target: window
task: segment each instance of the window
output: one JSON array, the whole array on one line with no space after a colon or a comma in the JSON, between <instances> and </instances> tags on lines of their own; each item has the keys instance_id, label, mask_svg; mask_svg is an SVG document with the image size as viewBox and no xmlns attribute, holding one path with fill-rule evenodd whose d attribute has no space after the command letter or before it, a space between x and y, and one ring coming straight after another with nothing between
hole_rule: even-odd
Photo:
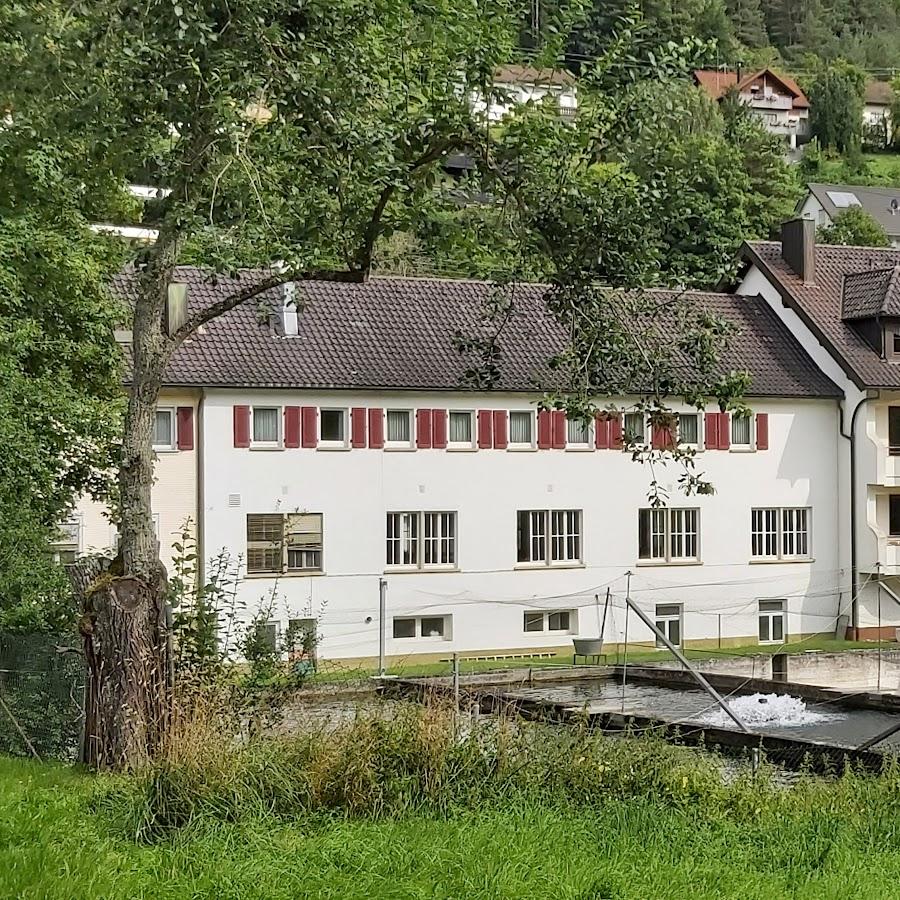
<instances>
[{"instance_id":1,"label":"window","mask_svg":"<svg viewBox=\"0 0 900 900\"><path fill-rule=\"evenodd\" d=\"M428 616L426 617L402 617L393 619L392 634L395 639L411 639L417 637L434 640L450 640L451 616Z\"/></svg>"},{"instance_id":2,"label":"window","mask_svg":"<svg viewBox=\"0 0 900 900\"><path fill-rule=\"evenodd\" d=\"M274 447L279 446L281 437L280 422L280 407L253 407L252 414L252 443L257 446L265 446Z\"/></svg>"},{"instance_id":3,"label":"window","mask_svg":"<svg viewBox=\"0 0 900 900\"><path fill-rule=\"evenodd\" d=\"M157 408L155 415L152 444L155 449L171 449L175 447L175 414L173 408Z\"/></svg>"},{"instance_id":4,"label":"window","mask_svg":"<svg viewBox=\"0 0 900 900\"><path fill-rule=\"evenodd\" d=\"M624 422L625 442L641 444L646 443L646 423L643 413L637 412L625 413Z\"/></svg>"},{"instance_id":5,"label":"window","mask_svg":"<svg viewBox=\"0 0 900 900\"><path fill-rule=\"evenodd\" d=\"M889 535L893 538L900 538L900 494L893 494L889 496Z\"/></svg>"},{"instance_id":6,"label":"window","mask_svg":"<svg viewBox=\"0 0 900 900\"><path fill-rule=\"evenodd\" d=\"M387 410L386 417L386 444L396 447L412 447L412 424L411 410Z\"/></svg>"},{"instance_id":7,"label":"window","mask_svg":"<svg viewBox=\"0 0 900 900\"><path fill-rule=\"evenodd\" d=\"M680 647L682 642L682 620L683 608L681 604L657 604L655 610L655 627L664 634L673 645ZM663 649L666 645L657 635L656 640L656 646Z\"/></svg>"},{"instance_id":8,"label":"window","mask_svg":"<svg viewBox=\"0 0 900 900\"><path fill-rule=\"evenodd\" d=\"M639 509L639 559L660 562L699 562L699 509L671 509Z\"/></svg>"},{"instance_id":9,"label":"window","mask_svg":"<svg viewBox=\"0 0 900 900\"><path fill-rule=\"evenodd\" d=\"M695 413L684 413L678 415L678 440L680 444L697 446L699 443L699 416Z\"/></svg>"},{"instance_id":10,"label":"window","mask_svg":"<svg viewBox=\"0 0 900 900\"><path fill-rule=\"evenodd\" d=\"M889 450L890 455L900 455L900 406L889 406L888 412Z\"/></svg>"},{"instance_id":11,"label":"window","mask_svg":"<svg viewBox=\"0 0 900 900\"><path fill-rule=\"evenodd\" d=\"M751 510L751 556L756 559L805 559L810 557L810 547L809 528L811 511L807 508L762 508Z\"/></svg>"},{"instance_id":12,"label":"window","mask_svg":"<svg viewBox=\"0 0 900 900\"><path fill-rule=\"evenodd\" d=\"M247 572L253 574L269 573L322 571L323 535L323 514L247 514Z\"/></svg>"},{"instance_id":13,"label":"window","mask_svg":"<svg viewBox=\"0 0 900 900\"><path fill-rule=\"evenodd\" d=\"M567 419L567 447L585 448L589 446L591 437L590 432L590 426L588 422L581 419L570 419Z\"/></svg>"},{"instance_id":14,"label":"window","mask_svg":"<svg viewBox=\"0 0 900 900\"><path fill-rule=\"evenodd\" d=\"M751 446L752 418L749 416L743 416L731 415L731 444L732 448L748 448Z\"/></svg>"},{"instance_id":15,"label":"window","mask_svg":"<svg viewBox=\"0 0 900 900\"><path fill-rule=\"evenodd\" d=\"M449 416L449 446L456 448L470 448L474 446L473 435L474 435L473 420L473 412L450 411Z\"/></svg>"},{"instance_id":16,"label":"window","mask_svg":"<svg viewBox=\"0 0 900 900\"><path fill-rule=\"evenodd\" d=\"M63 564L74 563L80 552L80 537L81 531L79 519L72 519L64 522L59 525L56 538L51 545L51 554L54 561Z\"/></svg>"},{"instance_id":17,"label":"window","mask_svg":"<svg viewBox=\"0 0 900 900\"><path fill-rule=\"evenodd\" d=\"M760 600L759 605L759 644L783 643L785 635L785 602L781 600Z\"/></svg>"},{"instance_id":18,"label":"window","mask_svg":"<svg viewBox=\"0 0 900 900\"><path fill-rule=\"evenodd\" d=\"M288 630L285 635L285 649L291 654L303 656L315 657L315 650L318 642L317 637L317 622L315 618L301 618L297 619L290 619L288 623Z\"/></svg>"},{"instance_id":19,"label":"window","mask_svg":"<svg viewBox=\"0 0 900 900\"><path fill-rule=\"evenodd\" d=\"M517 516L517 562L528 564L537 563L551 565L581 563L581 532L582 514L580 510L542 510L540 511L518 511Z\"/></svg>"},{"instance_id":20,"label":"window","mask_svg":"<svg viewBox=\"0 0 900 900\"><path fill-rule=\"evenodd\" d=\"M528 632L540 632L549 631L570 633L575 619L575 612L568 610L559 611L533 611L525 612L523 618L523 631Z\"/></svg>"},{"instance_id":21,"label":"window","mask_svg":"<svg viewBox=\"0 0 900 900\"><path fill-rule=\"evenodd\" d=\"M386 566L425 568L443 568L455 566L457 561L456 548L457 533L455 512L393 512L386 515Z\"/></svg>"},{"instance_id":22,"label":"window","mask_svg":"<svg viewBox=\"0 0 900 900\"><path fill-rule=\"evenodd\" d=\"M347 447L346 409L322 409L319 414L320 428L320 443L327 446L338 447Z\"/></svg>"},{"instance_id":23,"label":"window","mask_svg":"<svg viewBox=\"0 0 900 900\"><path fill-rule=\"evenodd\" d=\"M534 447L533 428L534 415L529 411L512 411L509 415L509 445L518 449Z\"/></svg>"}]
</instances>

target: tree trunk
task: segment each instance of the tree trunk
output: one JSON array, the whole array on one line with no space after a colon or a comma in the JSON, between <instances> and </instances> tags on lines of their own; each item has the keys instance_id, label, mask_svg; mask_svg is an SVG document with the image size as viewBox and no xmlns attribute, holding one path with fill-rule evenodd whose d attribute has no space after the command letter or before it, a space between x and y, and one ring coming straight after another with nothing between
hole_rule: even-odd
<instances>
[{"instance_id":1,"label":"tree trunk","mask_svg":"<svg viewBox=\"0 0 900 900\"><path fill-rule=\"evenodd\" d=\"M73 567L71 579L82 608L81 630L84 640L86 667L84 762L96 768L134 769L153 759L162 748L170 723L172 688L168 665L170 654L166 612L167 581L154 528L151 503L154 463L152 438L160 386L172 345L164 330L164 313L174 251L162 247L144 276L134 310L131 382L119 471L119 551L115 561L88 559Z\"/></svg>"}]
</instances>

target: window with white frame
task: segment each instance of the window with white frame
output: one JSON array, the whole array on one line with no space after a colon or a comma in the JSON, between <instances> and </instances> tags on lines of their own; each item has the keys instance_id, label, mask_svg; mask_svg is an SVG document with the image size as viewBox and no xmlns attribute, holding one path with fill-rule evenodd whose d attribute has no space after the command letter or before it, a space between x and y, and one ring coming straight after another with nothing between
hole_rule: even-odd
<instances>
[{"instance_id":1,"label":"window with white frame","mask_svg":"<svg viewBox=\"0 0 900 900\"><path fill-rule=\"evenodd\" d=\"M286 572L297 573L322 571L323 541L323 515L318 513L248 514L246 518L247 536L247 573L252 574L280 574Z\"/></svg>"},{"instance_id":2,"label":"window with white frame","mask_svg":"<svg viewBox=\"0 0 900 900\"><path fill-rule=\"evenodd\" d=\"M255 641L260 649L265 649L274 652L279 651L280 622L271 620L255 623Z\"/></svg>"},{"instance_id":3,"label":"window with white frame","mask_svg":"<svg viewBox=\"0 0 900 900\"><path fill-rule=\"evenodd\" d=\"M411 447L413 442L412 415L410 410L389 409L386 413L386 446L398 447Z\"/></svg>"},{"instance_id":4,"label":"window with white frame","mask_svg":"<svg viewBox=\"0 0 900 900\"><path fill-rule=\"evenodd\" d=\"M343 448L348 447L347 409L321 409L319 413L319 445L328 448Z\"/></svg>"},{"instance_id":5,"label":"window with white frame","mask_svg":"<svg viewBox=\"0 0 900 900\"><path fill-rule=\"evenodd\" d=\"M473 423L474 415L472 411L449 411L449 424L448 447L458 449L471 449L474 445L474 427Z\"/></svg>"},{"instance_id":6,"label":"window with white frame","mask_svg":"<svg viewBox=\"0 0 900 900\"><path fill-rule=\"evenodd\" d=\"M682 635L683 604L657 604L655 608L655 627L664 634L673 645L681 647ZM663 649L666 645L657 635L656 640L656 646Z\"/></svg>"},{"instance_id":7,"label":"window with white frame","mask_svg":"<svg viewBox=\"0 0 900 900\"><path fill-rule=\"evenodd\" d=\"M389 512L386 517L386 566L427 569L455 567L457 560L457 532L455 512Z\"/></svg>"},{"instance_id":8,"label":"window with white frame","mask_svg":"<svg viewBox=\"0 0 900 900\"><path fill-rule=\"evenodd\" d=\"M410 616L408 617L394 617L392 623L392 633L394 639L413 639L418 638L434 640L449 640L451 636L451 616L430 616L416 617Z\"/></svg>"},{"instance_id":9,"label":"window with white frame","mask_svg":"<svg viewBox=\"0 0 900 900\"><path fill-rule=\"evenodd\" d=\"M56 539L51 544L50 551L54 561L61 564L66 564L74 562L80 554L81 521L73 518L60 523L57 529Z\"/></svg>"},{"instance_id":10,"label":"window with white frame","mask_svg":"<svg viewBox=\"0 0 900 900\"><path fill-rule=\"evenodd\" d=\"M630 412L624 414L624 435L626 443L631 443L642 444L646 443L646 421L643 412Z\"/></svg>"},{"instance_id":11,"label":"window with white frame","mask_svg":"<svg viewBox=\"0 0 900 900\"><path fill-rule=\"evenodd\" d=\"M891 494L889 497L889 517L888 522L889 528L888 535L893 539L900 538L900 494Z\"/></svg>"},{"instance_id":12,"label":"window with white frame","mask_svg":"<svg viewBox=\"0 0 900 900\"><path fill-rule=\"evenodd\" d=\"M888 426L889 448L889 455L896 456L900 455L900 406L888 406Z\"/></svg>"},{"instance_id":13,"label":"window with white frame","mask_svg":"<svg viewBox=\"0 0 900 900\"><path fill-rule=\"evenodd\" d=\"M811 510L807 508L756 508L751 510L751 556L755 559L808 559L810 555L810 530Z\"/></svg>"},{"instance_id":14,"label":"window with white frame","mask_svg":"<svg viewBox=\"0 0 900 900\"><path fill-rule=\"evenodd\" d=\"M680 413L678 416L678 444L683 445L697 447L700 442L700 419L698 413Z\"/></svg>"},{"instance_id":15,"label":"window with white frame","mask_svg":"<svg viewBox=\"0 0 900 900\"><path fill-rule=\"evenodd\" d=\"M746 416L739 416L733 413L731 416L731 437L730 444L732 449L749 449L752 444L752 417L748 415Z\"/></svg>"},{"instance_id":16,"label":"window with white frame","mask_svg":"<svg viewBox=\"0 0 900 900\"><path fill-rule=\"evenodd\" d=\"M556 611L528 611L523 614L523 631L528 632L556 632L571 633L575 620L575 612L571 610L560 610Z\"/></svg>"},{"instance_id":17,"label":"window with white frame","mask_svg":"<svg viewBox=\"0 0 900 900\"><path fill-rule=\"evenodd\" d=\"M252 411L252 446L261 447L279 447L281 440L281 407L253 406Z\"/></svg>"},{"instance_id":18,"label":"window with white frame","mask_svg":"<svg viewBox=\"0 0 900 900\"><path fill-rule=\"evenodd\" d=\"M152 442L154 449L174 449L176 440L175 421L175 412L174 408L157 408L155 412L154 426Z\"/></svg>"},{"instance_id":19,"label":"window with white frame","mask_svg":"<svg viewBox=\"0 0 900 900\"><path fill-rule=\"evenodd\" d=\"M699 509L665 508L639 509L639 559L654 562L699 562Z\"/></svg>"},{"instance_id":20,"label":"window with white frame","mask_svg":"<svg viewBox=\"0 0 900 900\"><path fill-rule=\"evenodd\" d=\"M586 421L578 418L569 418L567 421L567 447L581 449L589 447L591 438L590 424Z\"/></svg>"},{"instance_id":21,"label":"window with white frame","mask_svg":"<svg viewBox=\"0 0 900 900\"><path fill-rule=\"evenodd\" d=\"M517 512L517 561L521 564L570 565L582 562L582 510L528 510Z\"/></svg>"},{"instance_id":22,"label":"window with white frame","mask_svg":"<svg viewBox=\"0 0 900 900\"><path fill-rule=\"evenodd\" d=\"M509 446L515 449L533 448L534 444L534 413L530 411L510 411L509 416Z\"/></svg>"},{"instance_id":23,"label":"window with white frame","mask_svg":"<svg viewBox=\"0 0 900 900\"><path fill-rule=\"evenodd\" d=\"M783 643L785 636L785 600L760 600L759 605L759 644Z\"/></svg>"}]
</instances>

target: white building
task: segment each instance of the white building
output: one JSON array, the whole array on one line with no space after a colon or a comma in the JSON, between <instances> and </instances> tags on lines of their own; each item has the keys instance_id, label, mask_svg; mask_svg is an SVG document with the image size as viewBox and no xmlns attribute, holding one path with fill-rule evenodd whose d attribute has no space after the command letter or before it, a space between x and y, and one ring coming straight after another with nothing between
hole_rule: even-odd
<instances>
[{"instance_id":1,"label":"white building","mask_svg":"<svg viewBox=\"0 0 900 900\"><path fill-rule=\"evenodd\" d=\"M254 302L214 321L177 351L169 370L163 410L193 398L194 447L161 455L155 494L162 542L184 512L196 513L201 558L208 559L224 548L244 563L239 598L249 616L273 592L272 631L296 619L315 619L325 658L374 658L379 651L379 586L386 584L385 636L387 656L522 653L571 647L572 636L597 637L608 587L612 602L603 635L610 644L624 640L624 598L627 592L679 642L723 646L834 631L849 573L841 556L839 497L833 486L843 456L838 387L810 358L764 299L694 293L695 303L734 322L741 332L722 367L753 370L751 419L682 407L678 439L697 448L697 466L716 486L716 496L686 497L677 490L680 470L673 462L655 472L670 497L666 510L651 510L647 497L652 473L620 449L620 435L648 429L627 397L616 404L621 413L584 428L561 413L537 412L538 388L552 377L546 361L563 346L565 334L545 310L541 285L517 285L513 292L514 314L500 336L493 390L467 390L466 374L479 360L455 348L454 337L483 333L482 312L497 287L486 283L423 279L375 278L362 285L306 283L291 286L300 312L285 311L282 289L264 294L268 321ZM190 303L206 303L235 286L226 278L206 283L195 269L177 275L190 286ZM629 642L654 640L631 616ZM666 434L644 435L658 445Z\"/></svg>"},{"instance_id":2,"label":"white building","mask_svg":"<svg viewBox=\"0 0 900 900\"><path fill-rule=\"evenodd\" d=\"M812 220L818 228L827 227L843 212L852 207L861 207L883 228L894 247L900 247L900 189L888 187L868 187L848 185L809 183L807 195L797 205L797 216Z\"/></svg>"},{"instance_id":3,"label":"white building","mask_svg":"<svg viewBox=\"0 0 900 900\"><path fill-rule=\"evenodd\" d=\"M872 80L866 83L864 98L863 122L866 133L865 137L874 145L884 147L891 143L893 134L892 123L892 108L894 101L894 94L890 83L882 81Z\"/></svg>"},{"instance_id":4,"label":"white building","mask_svg":"<svg viewBox=\"0 0 900 900\"><path fill-rule=\"evenodd\" d=\"M536 104L544 102L545 98L550 97L562 118L573 119L577 112L577 91L574 75L563 69L540 69L526 65L506 65L498 68L495 74L492 94L488 99L478 92L473 92L470 98L473 110L485 116L489 122L499 122L521 105Z\"/></svg>"},{"instance_id":5,"label":"white building","mask_svg":"<svg viewBox=\"0 0 900 900\"><path fill-rule=\"evenodd\" d=\"M759 294L800 341L819 366L842 391L838 462L832 489L838 498L839 544L838 567L849 573L847 602L841 604L850 617L850 633L865 638L893 638L900 621L900 268L900 250L816 245L814 221L800 219L785 226L783 243L757 242L744 246L745 273L737 289L741 293ZM833 455L830 441L826 454Z\"/></svg>"},{"instance_id":6,"label":"white building","mask_svg":"<svg viewBox=\"0 0 900 900\"><path fill-rule=\"evenodd\" d=\"M715 70L694 70L695 81L715 101L720 102L730 90L736 90L741 102L748 107L753 114L759 117L769 132L783 138L791 150L809 139L809 101L794 79L767 68L750 72Z\"/></svg>"}]
</instances>

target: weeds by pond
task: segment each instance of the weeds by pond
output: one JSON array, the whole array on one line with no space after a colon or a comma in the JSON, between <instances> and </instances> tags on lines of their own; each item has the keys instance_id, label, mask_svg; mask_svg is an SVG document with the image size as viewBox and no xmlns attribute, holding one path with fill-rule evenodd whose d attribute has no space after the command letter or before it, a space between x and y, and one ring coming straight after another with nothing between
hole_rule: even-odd
<instances>
[{"instance_id":1,"label":"weeds by pond","mask_svg":"<svg viewBox=\"0 0 900 900\"><path fill-rule=\"evenodd\" d=\"M433 898L547 898L645 900L672 898L896 898L900 871L900 772L874 777L851 773L836 779L801 778L793 787L778 787L767 773L724 780L718 758L647 739L623 740L536 724L488 721L455 737L453 718L447 707L398 707L390 718L367 712L347 724L293 736L238 739L227 733L214 709L200 706L182 720L164 761L134 776L91 776L67 769L0 759L0 897Z\"/></svg>"}]
</instances>

